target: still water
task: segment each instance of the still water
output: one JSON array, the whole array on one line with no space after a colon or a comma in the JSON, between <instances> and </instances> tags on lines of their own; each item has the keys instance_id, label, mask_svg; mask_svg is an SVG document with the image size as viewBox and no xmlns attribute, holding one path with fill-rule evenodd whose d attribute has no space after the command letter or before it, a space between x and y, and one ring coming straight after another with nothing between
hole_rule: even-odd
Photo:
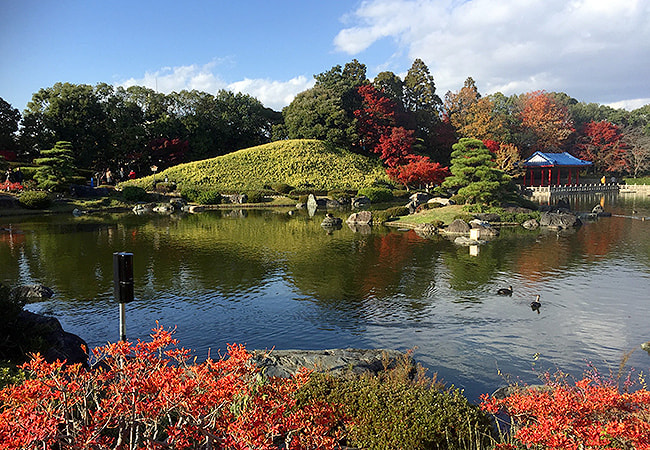
<instances>
[{"instance_id":1,"label":"still water","mask_svg":"<svg viewBox=\"0 0 650 450\"><path fill-rule=\"evenodd\" d=\"M602 201L606 210L622 217L603 218L567 233L503 229L500 237L481 247L477 256L445 238L423 239L411 231L374 227L370 233L353 232L347 225L328 234L320 225L323 215L289 214L287 209L218 211L179 216L90 215L77 218L69 215L0 218L0 281L10 286L41 282L57 291L54 298L27 306L32 311L57 316L66 330L82 336L92 347L119 339L118 308L112 296L112 252L134 252L136 301L127 305L127 338L146 338L158 320L164 327L177 327L176 337L200 359L224 351L227 343L244 343L248 348L321 349L341 347L415 349L415 358L448 383L462 388L471 400L512 380L535 384L541 371L559 369L579 376L591 363L604 372L615 370L625 354L635 349L627 364L638 371L648 371L650 356L638 347L650 338L650 197L627 195L572 200L574 207L585 210ZM539 293L542 305L539 315L528 306ZM513 286L511 298L495 295L498 288ZM335 213L345 219L349 212Z\"/></svg>"}]
</instances>

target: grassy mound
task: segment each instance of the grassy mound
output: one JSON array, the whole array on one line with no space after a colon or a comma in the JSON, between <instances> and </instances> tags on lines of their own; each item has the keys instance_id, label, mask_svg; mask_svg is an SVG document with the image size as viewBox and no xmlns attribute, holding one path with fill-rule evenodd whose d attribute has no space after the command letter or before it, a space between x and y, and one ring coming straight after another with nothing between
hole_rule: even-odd
<instances>
[{"instance_id":1,"label":"grassy mound","mask_svg":"<svg viewBox=\"0 0 650 450\"><path fill-rule=\"evenodd\" d=\"M170 168L156 175L156 179L162 181L166 176L181 188L193 187L210 188L225 192L234 192L255 189L261 189L269 185L283 183L297 188L306 187L318 190L341 189L359 189L379 181L384 182L388 180L382 165L379 161L333 147L324 142L316 140L288 140L275 142L242 150L215 158L178 165ZM127 181L123 184L140 186L149 189L153 183L153 176Z\"/></svg>"}]
</instances>

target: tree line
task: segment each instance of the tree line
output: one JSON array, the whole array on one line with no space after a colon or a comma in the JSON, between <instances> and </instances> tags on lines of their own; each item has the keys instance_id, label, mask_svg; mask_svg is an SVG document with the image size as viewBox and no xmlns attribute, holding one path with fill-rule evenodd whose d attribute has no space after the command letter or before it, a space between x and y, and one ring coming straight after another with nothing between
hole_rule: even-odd
<instances>
[{"instance_id":1,"label":"tree line","mask_svg":"<svg viewBox=\"0 0 650 450\"><path fill-rule=\"evenodd\" d=\"M165 94L140 86L116 87L103 83L95 85L60 83L36 92L22 114L0 97L0 155L31 161L60 141L71 142L76 167L93 170L106 167L126 166L144 172L153 164L161 169L183 162L213 157L274 140L300 138L321 139L358 153L381 158L393 178L406 184L405 180L439 181L442 168L450 163L452 146L462 138L479 139L493 153L498 168L514 174L517 162L539 150L553 152L567 151L578 157L592 161L595 172L638 176L650 170L650 104L631 111L576 100L564 93L538 91L509 96L498 93L482 96L471 76L458 91L446 93L442 99L437 93L434 79L425 63L416 58L403 80L392 72L381 72L372 80L367 78L365 65L356 60L314 76L316 85L298 94L282 112L274 111L249 95L221 90L215 95L194 90Z\"/></svg>"}]
</instances>

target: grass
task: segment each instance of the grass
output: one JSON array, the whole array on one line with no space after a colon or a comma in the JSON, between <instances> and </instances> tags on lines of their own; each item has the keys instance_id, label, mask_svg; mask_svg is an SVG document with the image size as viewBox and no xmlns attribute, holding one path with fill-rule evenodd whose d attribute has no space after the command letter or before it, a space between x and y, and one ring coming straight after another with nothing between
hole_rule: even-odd
<instances>
[{"instance_id":1,"label":"grass","mask_svg":"<svg viewBox=\"0 0 650 450\"><path fill-rule=\"evenodd\" d=\"M388 178L380 161L336 148L322 141L314 140L285 140L241 150L214 158L174 166L156 175L156 180L162 180L166 177L177 184L180 189L188 187L211 188L223 193L234 193L250 190L262 190L266 186L283 183L296 188L319 190L341 189L346 190L357 190L377 183L388 182ZM121 185L134 185L149 189L153 186L153 175L135 180L127 181Z\"/></svg>"},{"instance_id":2,"label":"grass","mask_svg":"<svg viewBox=\"0 0 650 450\"><path fill-rule=\"evenodd\" d=\"M393 221L392 224L403 225L416 225L428 223L434 223L438 221L442 222L446 226L450 224L455 219L462 216L468 216L469 214L463 210L463 205L449 205L443 207L426 210L415 214L403 217L396 221Z\"/></svg>"}]
</instances>

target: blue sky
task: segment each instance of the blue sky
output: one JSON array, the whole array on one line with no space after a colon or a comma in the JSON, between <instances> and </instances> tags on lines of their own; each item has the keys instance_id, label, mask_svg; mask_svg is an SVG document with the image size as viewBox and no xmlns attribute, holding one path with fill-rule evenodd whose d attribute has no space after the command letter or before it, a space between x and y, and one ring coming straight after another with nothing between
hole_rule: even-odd
<instances>
[{"instance_id":1,"label":"blue sky","mask_svg":"<svg viewBox=\"0 0 650 450\"><path fill-rule=\"evenodd\" d=\"M458 91L467 77L472 76L483 96L498 91L508 95L538 90L561 91L581 101L609 104L630 109L650 103L650 0L326 0L153 1L147 0L0 0L0 96L22 111L34 92L58 82L93 84L100 82L126 86L137 84L167 92L192 89L215 93L221 88L250 94L278 111L298 93L313 85L313 75L355 59L367 65L369 78L387 69L403 77L415 58L423 59L430 69L441 97L448 91Z\"/></svg>"}]
</instances>

